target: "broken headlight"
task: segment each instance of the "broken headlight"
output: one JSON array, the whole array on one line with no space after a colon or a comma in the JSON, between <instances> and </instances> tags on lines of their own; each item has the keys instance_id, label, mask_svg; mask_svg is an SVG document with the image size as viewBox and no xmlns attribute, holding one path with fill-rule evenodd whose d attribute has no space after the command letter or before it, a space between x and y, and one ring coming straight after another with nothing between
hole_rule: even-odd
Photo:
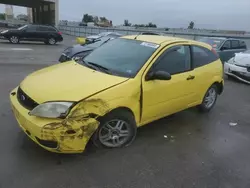
<instances>
[{"instance_id":1,"label":"broken headlight","mask_svg":"<svg viewBox=\"0 0 250 188\"><path fill-rule=\"evenodd\" d=\"M68 114L70 107L75 103L71 102L47 102L42 104L41 104L34 108L30 113L30 115L41 117L52 118L60 118L64 117Z\"/></svg>"}]
</instances>

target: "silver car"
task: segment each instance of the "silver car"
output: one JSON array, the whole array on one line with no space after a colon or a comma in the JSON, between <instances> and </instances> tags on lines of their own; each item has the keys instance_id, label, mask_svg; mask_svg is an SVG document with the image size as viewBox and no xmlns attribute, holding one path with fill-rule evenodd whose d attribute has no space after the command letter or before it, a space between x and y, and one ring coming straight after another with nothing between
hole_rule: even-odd
<instances>
[{"instance_id":1,"label":"silver car","mask_svg":"<svg viewBox=\"0 0 250 188\"><path fill-rule=\"evenodd\" d=\"M221 60L223 63L234 57L235 53L237 53L245 51L247 48L246 43L242 40L230 38L214 37L207 37L199 40L199 41L204 42L209 44L216 50L219 55Z\"/></svg>"}]
</instances>

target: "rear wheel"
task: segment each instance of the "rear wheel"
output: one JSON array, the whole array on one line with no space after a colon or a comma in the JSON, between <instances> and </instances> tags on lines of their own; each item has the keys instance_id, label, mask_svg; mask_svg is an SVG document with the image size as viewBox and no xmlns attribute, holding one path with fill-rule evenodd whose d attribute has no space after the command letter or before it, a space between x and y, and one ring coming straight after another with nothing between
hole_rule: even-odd
<instances>
[{"instance_id":1,"label":"rear wheel","mask_svg":"<svg viewBox=\"0 0 250 188\"><path fill-rule=\"evenodd\" d=\"M13 36L15 35L9 37L9 41L14 44L18 44L19 42L19 37L17 36Z\"/></svg>"},{"instance_id":2,"label":"rear wheel","mask_svg":"<svg viewBox=\"0 0 250 188\"><path fill-rule=\"evenodd\" d=\"M203 112L207 112L211 110L215 104L217 99L218 93L218 89L216 85L212 85L207 91L203 99L202 104L198 106L201 111Z\"/></svg>"},{"instance_id":3,"label":"rear wheel","mask_svg":"<svg viewBox=\"0 0 250 188\"><path fill-rule=\"evenodd\" d=\"M133 115L129 112L125 110L116 110L108 114L102 119L99 127L93 136L92 139L95 145L99 147L101 146L109 148L117 148L126 146L130 144L135 139L137 130L136 124Z\"/></svg>"},{"instance_id":4,"label":"rear wheel","mask_svg":"<svg viewBox=\"0 0 250 188\"><path fill-rule=\"evenodd\" d=\"M55 42L57 42L55 38L51 37L46 40L48 41L45 41L45 44L53 45L57 43Z\"/></svg>"}]
</instances>

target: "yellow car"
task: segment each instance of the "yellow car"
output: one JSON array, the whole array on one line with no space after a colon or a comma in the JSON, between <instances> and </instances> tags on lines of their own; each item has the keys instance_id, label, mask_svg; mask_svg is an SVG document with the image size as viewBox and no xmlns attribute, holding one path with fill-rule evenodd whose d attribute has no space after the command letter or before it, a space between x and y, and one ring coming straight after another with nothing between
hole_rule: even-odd
<instances>
[{"instance_id":1,"label":"yellow car","mask_svg":"<svg viewBox=\"0 0 250 188\"><path fill-rule=\"evenodd\" d=\"M18 122L25 133L34 141L42 147L50 151L65 153L76 153L83 152L90 138L96 145L112 148L126 146L134 140L137 128L158 119L197 105L203 111L208 111L212 109L217 99L217 95L223 92L222 64L218 56L208 44L184 39L161 36L137 36L128 36L116 39L100 47L78 62L72 61L51 66L33 73L25 78L18 87L11 91L10 98L13 111Z\"/></svg>"}]
</instances>

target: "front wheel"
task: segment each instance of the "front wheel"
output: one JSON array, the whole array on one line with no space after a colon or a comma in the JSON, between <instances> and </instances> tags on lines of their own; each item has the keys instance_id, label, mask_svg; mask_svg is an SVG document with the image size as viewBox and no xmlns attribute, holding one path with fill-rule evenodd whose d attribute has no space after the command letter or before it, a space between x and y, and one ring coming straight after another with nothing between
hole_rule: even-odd
<instances>
[{"instance_id":1,"label":"front wheel","mask_svg":"<svg viewBox=\"0 0 250 188\"><path fill-rule=\"evenodd\" d=\"M18 44L19 42L19 37L17 36L13 36L15 35L9 37L9 41L13 44Z\"/></svg>"},{"instance_id":2,"label":"front wheel","mask_svg":"<svg viewBox=\"0 0 250 188\"><path fill-rule=\"evenodd\" d=\"M95 145L99 147L102 146L109 148L117 148L126 146L130 144L135 139L137 130L136 124L133 115L129 112L125 110L116 110L112 112L103 117L103 118L100 122L100 126L94 134L92 138L93 141Z\"/></svg>"},{"instance_id":3,"label":"front wheel","mask_svg":"<svg viewBox=\"0 0 250 188\"><path fill-rule=\"evenodd\" d=\"M202 104L198 106L201 111L203 112L207 112L211 110L215 104L217 99L218 93L218 89L216 85L212 85L207 91L203 99Z\"/></svg>"}]
</instances>

